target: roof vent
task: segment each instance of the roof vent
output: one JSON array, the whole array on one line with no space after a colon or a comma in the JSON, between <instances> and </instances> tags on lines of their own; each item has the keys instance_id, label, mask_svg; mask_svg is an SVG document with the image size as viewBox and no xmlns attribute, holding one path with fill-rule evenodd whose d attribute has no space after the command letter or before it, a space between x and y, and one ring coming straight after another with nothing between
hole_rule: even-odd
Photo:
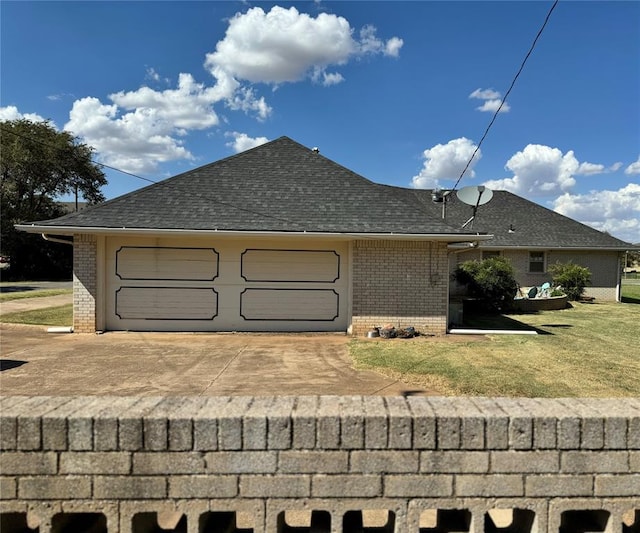
<instances>
[{"instance_id":1,"label":"roof vent","mask_svg":"<svg viewBox=\"0 0 640 533\"><path fill-rule=\"evenodd\" d=\"M320 151L318 147L313 147L312 150L314 153L318 154Z\"/></svg>"}]
</instances>

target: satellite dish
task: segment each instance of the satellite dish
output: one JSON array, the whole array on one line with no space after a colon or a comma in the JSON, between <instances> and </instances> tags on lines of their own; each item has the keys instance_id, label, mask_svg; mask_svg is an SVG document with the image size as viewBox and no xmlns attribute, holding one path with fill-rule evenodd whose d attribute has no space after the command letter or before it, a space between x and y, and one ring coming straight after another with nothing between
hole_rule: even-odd
<instances>
[{"instance_id":1,"label":"satellite dish","mask_svg":"<svg viewBox=\"0 0 640 533\"><path fill-rule=\"evenodd\" d=\"M457 196L459 200L468 205L475 207L488 203L493 198L493 191L485 186L467 186L457 191Z\"/></svg>"}]
</instances>

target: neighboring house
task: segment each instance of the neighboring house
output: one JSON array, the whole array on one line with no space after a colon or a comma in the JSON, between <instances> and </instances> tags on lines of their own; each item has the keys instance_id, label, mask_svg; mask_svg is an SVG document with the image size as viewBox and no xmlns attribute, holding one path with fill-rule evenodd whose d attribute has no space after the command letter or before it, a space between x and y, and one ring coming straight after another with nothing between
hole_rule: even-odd
<instances>
[{"instance_id":1,"label":"neighboring house","mask_svg":"<svg viewBox=\"0 0 640 533\"><path fill-rule=\"evenodd\" d=\"M378 325L412 326L420 331L441 334L447 331L450 273L456 261L498 252L513 260L523 285L537 285L549 280L546 267L557 260L573 260L592 269L594 285L589 291L599 298L615 299L620 278L620 256L629 245L507 192L495 191L493 201L480 207L473 227L461 228L473 210L451 196L442 219L442 203L433 203L430 191L400 188L374 183L284 136L258 147L61 218L21 225L17 228L64 240L72 236L74 249L74 331L84 333L98 330L213 331L348 331L359 335Z\"/></svg>"},{"instance_id":2,"label":"neighboring house","mask_svg":"<svg viewBox=\"0 0 640 533\"><path fill-rule=\"evenodd\" d=\"M523 287L539 286L546 282L551 282L549 267L558 262L572 262L588 268L591 272L591 285L587 287L585 294L602 300L619 301L621 276L626 252L637 247L506 191L493 191L493 198L487 203L478 207L475 219L465 228L494 235L491 240L482 242L475 248L462 248L450 255L450 271L454 270L458 263L471 259L482 259L497 255L508 258L516 269L518 283ZM406 189L403 194L417 197L422 201L425 211L451 225L460 228L473 215L473 208L461 202L455 193L448 195L442 219L443 203L432 202L432 191ZM452 292L463 290L452 283Z\"/></svg>"},{"instance_id":3,"label":"neighboring house","mask_svg":"<svg viewBox=\"0 0 640 533\"><path fill-rule=\"evenodd\" d=\"M17 228L62 239L74 237L74 329L77 333L104 330L226 331L349 331L361 335L375 325L413 326L421 332L446 333L449 295L449 248L452 244L481 242L491 237L476 230L456 228L428 212L419 198L405 195L405 190L375 184L285 136L251 150L193 170L104 203L61 218L21 225Z\"/></svg>"}]
</instances>

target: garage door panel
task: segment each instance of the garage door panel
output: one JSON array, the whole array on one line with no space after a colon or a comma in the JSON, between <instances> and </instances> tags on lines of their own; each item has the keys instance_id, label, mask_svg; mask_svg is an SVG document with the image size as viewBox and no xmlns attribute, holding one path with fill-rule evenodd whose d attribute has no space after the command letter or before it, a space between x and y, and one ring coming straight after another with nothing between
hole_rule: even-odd
<instances>
[{"instance_id":1,"label":"garage door panel","mask_svg":"<svg viewBox=\"0 0 640 533\"><path fill-rule=\"evenodd\" d=\"M246 249L241 256L241 277L247 282L322 282L333 283L340 278L340 257L334 250L287 250L265 249Z\"/></svg>"},{"instance_id":2,"label":"garage door panel","mask_svg":"<svg viewBox=\"0 0 640 533\"><path fill-rule=\"evenodd\" d=\"M219 265L219 255L214 248L147 247L124 246L116 250L116 276L123 280L152 280L175 281L214 281L218 275Z\"/></svg>"},{"instance_id":3,"label":"garage door panel","mask_svg":"<svg viewBox=\"0 0 640 533\"><path fill-rule=\"evenodd\" d=\"M155 287L122 287L116 291L115 300L115 315L124 320L212 320L218 315L218 294L213 288L177 288Z\"/></svg>"},{"instance_id":4,"label":"garage door panel","mask_svg":"<svg viewBox=\"0 0 640 533\"><path fill-rule=\"evenodd\" d=\"M243 291L241 295L240 314L244 320L282 321L333 321L340 315L339 295L334 289L278 289L250 288Z\"/></svg>"}]
</instances>

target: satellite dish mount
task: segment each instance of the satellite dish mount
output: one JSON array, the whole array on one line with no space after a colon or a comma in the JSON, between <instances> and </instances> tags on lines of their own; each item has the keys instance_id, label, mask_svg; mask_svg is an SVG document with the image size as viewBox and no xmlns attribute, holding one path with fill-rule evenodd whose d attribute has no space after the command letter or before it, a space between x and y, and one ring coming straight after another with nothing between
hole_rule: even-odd
<instances>
[{"instance_id":1,"label":"satellite dish mount","mask_svg":"<svg viewBox=\"0 0 640 533\"><path fill-rule=\"evenodd\" d=\"M473 214L461 227L462 230L464 228L471 223L471 228L473 228L473 223L476 216L478 207L487 203L493 198L493 190L481 185L479 186L471 186L465 187L457 191L457 196L460 201L473 207Z\"/></svg>"}]
</instances>

